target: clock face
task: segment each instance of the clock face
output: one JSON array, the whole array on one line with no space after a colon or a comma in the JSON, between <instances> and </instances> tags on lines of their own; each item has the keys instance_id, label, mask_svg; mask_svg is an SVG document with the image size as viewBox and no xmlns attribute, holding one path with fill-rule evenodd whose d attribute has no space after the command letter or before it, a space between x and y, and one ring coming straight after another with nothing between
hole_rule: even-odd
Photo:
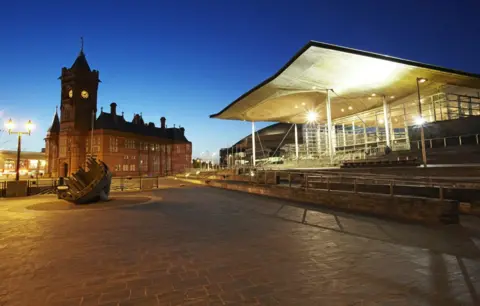
<instances>
[{"instance_id":1,"label":"clock face","mask_svg":"<svg viewBox=\"0 0 480 306\"><path fill-rule=\"evenodd\" d=\"M69 90L68 95L71 99L73 96L73 90Z\"/></svg>"},{"instance_id":2,"label":"clock face","mask_svg":"<svg viewBox=\"0 0 480 306\"><path fill-rule=\"evenodd\" d=\"M89 97L89 93L85 90L84 89L81 93L81 97L85 99L87 99Z\"/></svg>"}]
</instances>

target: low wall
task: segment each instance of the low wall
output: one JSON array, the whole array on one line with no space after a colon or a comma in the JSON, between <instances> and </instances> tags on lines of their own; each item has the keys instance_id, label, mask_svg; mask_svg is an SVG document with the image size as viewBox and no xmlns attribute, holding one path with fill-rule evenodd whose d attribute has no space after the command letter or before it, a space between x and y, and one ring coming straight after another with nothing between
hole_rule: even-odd
<instances>
[{"instance_id":1,"label":"low wall","mask_svg":"<svg viewBox=\"0 0 480 306\"><path fill-rule=\"evenodd\" d=\"M239 182L215 180L184 180L194 183L220 188L245 192L296 201L316 204L325 207L353 212L358 212L405 221L411 221L432 224L455 224L459 222L459 206L457 201L433 199L416 197L394 196L378 194L358 193L339 191L315 190L306 190L298 188L292 188L268 185L260 185L243 182Z\"/></svg>"}]
</instances>

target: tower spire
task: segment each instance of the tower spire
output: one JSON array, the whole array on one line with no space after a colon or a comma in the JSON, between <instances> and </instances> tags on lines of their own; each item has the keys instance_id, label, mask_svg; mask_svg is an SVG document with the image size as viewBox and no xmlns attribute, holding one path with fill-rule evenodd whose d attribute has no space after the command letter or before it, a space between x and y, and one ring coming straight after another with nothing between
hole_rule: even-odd
<instances>
[{"instance_id":1,"label":"tower spire","mask_svg":"<svg viewBox=\"0 0 480 306\"><path fill-rule=\"evenodd\" d=\"M84 41L83 37L84 36L80 37L81 43L81 48L80 53L83 53L84 45Z\"/></svg>"}]
</instances>

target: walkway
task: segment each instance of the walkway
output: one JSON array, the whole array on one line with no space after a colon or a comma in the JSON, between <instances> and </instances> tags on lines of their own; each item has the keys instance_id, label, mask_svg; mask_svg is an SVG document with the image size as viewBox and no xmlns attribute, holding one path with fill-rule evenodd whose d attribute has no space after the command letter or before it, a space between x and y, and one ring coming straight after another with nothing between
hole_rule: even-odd
<instances>
[{"instance_id":1,"label":"walkway","mask_svg":"<svg viewBox=\"0 0 480 306\"><path fill-rule=\"evenodd\" d=\"M101 209L61 209L56 204L49 207L45 202L57 203L53 196L39 196L22 200L0 200L0 305L50 305L293 305L436 305L480 305L480 228L478 219L464 218L463 225L432 228L326 211L307 211L303 222L305 210L285 201L201 186L180 185L179 181L164 180L164 189L151 192L113 194L117 198L129 196L150 201L145 204L137 204L124 200L119 208L109 203ZM35 209L25 209L33 204Z\"/></svg>"}]
</instances>

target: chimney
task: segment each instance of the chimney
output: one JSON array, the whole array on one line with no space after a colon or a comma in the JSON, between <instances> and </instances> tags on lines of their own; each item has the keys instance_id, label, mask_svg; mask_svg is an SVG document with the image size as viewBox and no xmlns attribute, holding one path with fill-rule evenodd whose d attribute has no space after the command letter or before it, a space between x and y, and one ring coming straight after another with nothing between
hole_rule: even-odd
<instances>
[{"instance_id":1,"label":"chimney","mask_svg":"<svg viewBox=\"0 0 480 306\"><path fill-rule=\"evenodd\" d=\"M164 123L166 123L166 119L165 117L161 117L160 119L161 123L161 129L165 129L166 128L166 124Z\"/></svg>"},{"instance_id":2,"label":"chimney","mask_svg":"<svg viewBox=\"0 0 480 306\"><path fill-rule=\"evenodd\" d=\"M185 129L186 128L181 127L180 130L182 135L184 135Z\"/></svg>"},{"instance_id":3,"label":"chimney","mask_svg":"<svg viewBox=\"0 0 480 306\"><path fill-rule=\"evenodd\" d=\"M114 102L113 101L110 105L111 110L111 114L114 116L116 116L116 110L117 104Z\"/></svg>"}]
</instances>

